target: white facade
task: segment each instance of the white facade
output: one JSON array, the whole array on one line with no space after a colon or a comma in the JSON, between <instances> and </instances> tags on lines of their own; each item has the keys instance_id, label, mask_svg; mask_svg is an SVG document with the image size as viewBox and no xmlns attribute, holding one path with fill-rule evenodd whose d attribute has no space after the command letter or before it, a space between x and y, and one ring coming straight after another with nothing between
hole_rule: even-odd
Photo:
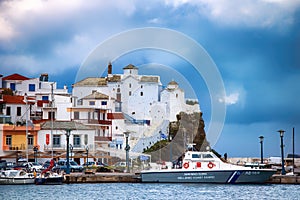
<instances>
[{"instance_id":1,"label":"white facade","mask_svg":"<svg viewBox=\"0 0 300 200\"><path fill-rule=\"evenodd\" d=\"M44 128L42 126L40 131L38 131L38 143L40 146L40 151L44 152L52 150L52 146L54 150L65 150L67 141L66 130L63 129L61 127L62 127L66 126L66 129L67 129L67 125L64 125L64 124L69 122L59 122L55 121L53 127L52 131L51 130L51 122L46 122L48 127ZM85 126L81 124L75 123L75 128L77 125L78 129L74 128L74 130L71 130L71 134L69 138L69 144L73 145L74 150L84 150L87 146L89 147L91 151L95 151L94 139L95 135L95 130L92 129L88 127L84 128ZM58 123L62 125L57 125ZM60 128L58 128L56 127L60 126ZM47 140L48 137L48 142Z\"/></svg>"},{"instance_id":2,"label":"white facade","mask_svg":"<svg viewBox=\"0 0 300 200\"><path fill-rule=\"evenodd\" d=\"M44 103L42 108L43 114L43 119L52 119L50 118L51 114L50 114L52 111L53 110L55 118L55 120L62 121L66 121L71 120L71 114L66 110L71 107L72 107L71 97L68 95L54 95L53 109L52 107L51 109L51 103Z\"/></svg>"}]
</instances>

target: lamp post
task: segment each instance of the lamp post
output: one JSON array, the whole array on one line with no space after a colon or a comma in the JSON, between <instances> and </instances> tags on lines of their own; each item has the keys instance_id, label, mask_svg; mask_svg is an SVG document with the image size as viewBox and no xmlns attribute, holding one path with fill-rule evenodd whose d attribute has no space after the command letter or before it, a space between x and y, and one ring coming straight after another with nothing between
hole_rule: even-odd
<instances>
[{"instance_id":1,"label":"lamp post","mask_svg":"<svg viewBox=\"0 0 300 200\"><path fill-rule=\"evenodd\" d=\"M286 131L283 130L277 130L279 131L276 131L280 133L281 143L281 147L280 145L281 149L281 153L282 167L282 175L285 175L286 174L284 166L284 151L283 147L284 149L283 140L284 132Z\"/></svg>"},{"instance_id":2,"label":"lamp post","mask_svg":"<svg viewBox=\"0 0 300 200\"><path fill-rule=\"evenodd\" d=\"M89 148L90 147L86 146L87 157L86 164L88 161L88 156Z\"/></svg>"},{"instance_id":3,"label":"lamp post","mask_svg":"<svg viewBox=\"0 0 300 200\"><path fill-rule=\"evenodd\" d=\"M263 144L264 136L260 136L259 139L260 139L261 153L261 164L263 164Z\"/></svg>"},{"instance_id":4,"label":"lamp post","mask_svg":"<svg viewBox=\"0 0 300 200\"><path fill-rule=\"evenodd\" d=\"M73 160L73 148L72 144L69 144L70 149L71 153L71 160Z\"/></svg>"},{"instance_id":5,"label":"lamp post","mask_svg":"<svg viewBox=\"0 0 300 200\"><path fill-rule=\"evenodd\" d=\"M36 163L37 161L37 155L38 147L36 146L33 147L34 155L34 159Z\"/></svg>"},{"instance_id":6,"label":"lamp post","mask_svg":"<svg viewBox=\"0 0 300 200\"><path fill-rule=\"evenodd\" d=\"M66 174L70 174L70 169L69 154L69 138L71 134L71 130L70 129L66 129L66 141L67 139L66 152L67 150L66 155L67 163L66 163L67 165Z\"/></svg>"},{"instance_id":7,"label":"lamp post","mask_svg":"<svg viewBox=\"0 0 300 200\"><path fill-rule=\"evenodd\" d=\"M128 139L129 135L130 132L124 132L124 133L126 140L126 148L125 146L126 154L126 160L127 172L129 173L130 172L129 165L129 153L130 147L128 143Z\"/></svg>"}]
</instances>

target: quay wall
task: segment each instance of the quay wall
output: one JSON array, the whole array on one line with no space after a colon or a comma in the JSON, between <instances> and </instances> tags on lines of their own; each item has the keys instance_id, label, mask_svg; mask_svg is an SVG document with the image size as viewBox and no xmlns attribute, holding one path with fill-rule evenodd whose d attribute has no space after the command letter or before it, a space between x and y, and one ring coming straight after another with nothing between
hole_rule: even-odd
<instances>
[{"instance_id":1,"label":"quay wall","mask_svg":"<svg viewBox=\"0 0 300 200\"><path fill-rule=\"evenodd\" d=\"M65 175L65 182L68 183L136 183L140 182L139 175L134 174L130 173L96 173L94 174L74 173L69 175Z\"/></svg>"}]
</instances>

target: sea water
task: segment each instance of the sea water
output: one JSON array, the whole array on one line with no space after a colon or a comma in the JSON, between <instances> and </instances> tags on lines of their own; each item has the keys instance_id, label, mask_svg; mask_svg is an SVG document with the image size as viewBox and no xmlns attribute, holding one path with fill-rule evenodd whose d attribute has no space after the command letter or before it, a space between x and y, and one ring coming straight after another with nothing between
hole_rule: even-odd
<instances>
[{"instance_id":1,"label":"sea water","mask_svg":"<svg viewBox=\"0 0 300 200\"><path fill-rule=\"evenodd\" d=\"M228 199L232 200L239 199L300 199L300 185L271 184L255 185L234 185L212 184L157 184L127 183L102 183L98 184L74 184L52 185L0 185L0 200L22 200L41 199L46 200L51 199L58 200L81 199L79 200L110 199L122 200L125 199L147 199L151 200L164 199L182 200L189 199Z\"/></svg>"}]
</instances>

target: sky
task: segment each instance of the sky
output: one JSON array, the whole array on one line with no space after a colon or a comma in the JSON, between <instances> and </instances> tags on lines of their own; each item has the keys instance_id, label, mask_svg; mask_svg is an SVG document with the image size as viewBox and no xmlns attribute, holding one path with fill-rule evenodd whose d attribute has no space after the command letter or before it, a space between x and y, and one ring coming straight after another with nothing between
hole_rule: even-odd
<instances>
[{"instance_id":1,"label":"sky","mask_svg":"<svg viewBox=\"0 0 300 200\"><path fill-rule=\"evenodd\" d=\"M93 51L103 43L127 31L149 27L160 28L175 31L187 37L201 46L215 64L222 79L226 93L218 100L226 106L226 116L221 133L216 139L216 144L212 147L221 154L227 153L229 157L260 157L259 135L264 135L264 157L280 156L280 139L278 130L282 129L286 131L284 136L285 154L292 153L292 130L295 126L295 133L296 153L300 154L300 138L299 134L300 120L300 1L294 0L162 0L145 1L141 0L110 0L92 0L88 1L80 0L67 1L53 0L2 0L0 4L0 74L5 76L16 73L33 78L37 77L42 73L48 73L51 81L57 81L59 88L66 84L70 87L75 82L82 65ZM113 73L122 73L122 68L131 63L140 68L139 74L149 74L160 75L164 86L172 80L176 80L186 92L186 98L198 98L205 123L207 128L211 122L212 104L211 95L207 83L200 74L195 73L195 68L190 62L179 56L159 49L140 49L121 55L113 60ZM93 75L102 77L103 71L95 69ZM132 40L123 43L136 42Z\"/></svg>"}]
</instances>

